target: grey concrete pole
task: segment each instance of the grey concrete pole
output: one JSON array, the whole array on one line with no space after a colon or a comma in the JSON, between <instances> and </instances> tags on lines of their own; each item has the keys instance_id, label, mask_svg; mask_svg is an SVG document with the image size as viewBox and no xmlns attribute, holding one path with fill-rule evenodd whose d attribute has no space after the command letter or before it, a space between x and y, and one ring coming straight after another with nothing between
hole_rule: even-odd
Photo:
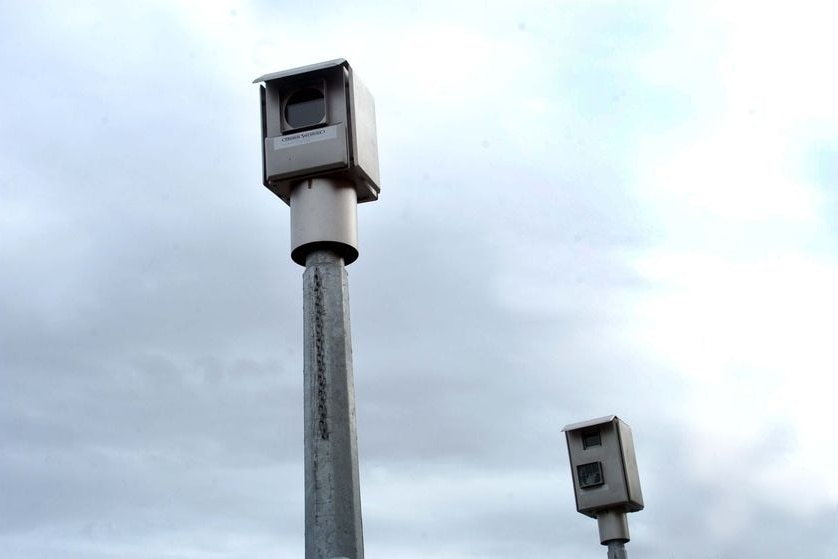
<instances>
[{"instance_id":1,"label":"grey concrete pole","mask_svg":"<svg viewBox=\"0 0 838 559\"><path fill-rule=\"evenodd\" d=\"M304 346L305 494L305 559L364 559L363 544L350 326L348 284L343 258L332 251L320 250L307 254L304 278Z\"/></svg>"}]
</instances>

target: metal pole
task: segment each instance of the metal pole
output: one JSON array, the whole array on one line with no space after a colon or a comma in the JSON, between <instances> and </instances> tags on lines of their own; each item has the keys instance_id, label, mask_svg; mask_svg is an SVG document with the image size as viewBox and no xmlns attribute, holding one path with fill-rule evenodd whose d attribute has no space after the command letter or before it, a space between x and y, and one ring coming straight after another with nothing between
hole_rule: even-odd
<instances>
[{"instance_id":1,"label":"metal pole","mask_svg":"<svg viewBox=\"0 0 838 559\"><path fill-rule=\"evenodd\" d=\"M626 513L620 510L605 510L597 512L597 520L600 539L602 545L607 545L608 550L607 559L627 559L627 555L624 543L630 540L627 518Z\"/></svg>"},{"instance_id":2,"label":"metal pole","mask_svg":"<svg viewBox=\"0 0 838 559\"><path fill-rule=\"evenodd\" d=\"M624 542L620 541L612 541L607 542L608 549L607 554L607 559L627 559L627 552L625 548Z\"/></svg>"},{"instance_id":3,"label":"metal pole","mask_svg":"<svg viewBox=\"0 0 838 559\"><path fill-rule=\"evenodd\" d=\"M307 254L304 276L304 328L305 512L305 559L364 559L359 481L348 289L348 283L343 258L332 251L318 250Z\"/></svg>"}]
</instances>

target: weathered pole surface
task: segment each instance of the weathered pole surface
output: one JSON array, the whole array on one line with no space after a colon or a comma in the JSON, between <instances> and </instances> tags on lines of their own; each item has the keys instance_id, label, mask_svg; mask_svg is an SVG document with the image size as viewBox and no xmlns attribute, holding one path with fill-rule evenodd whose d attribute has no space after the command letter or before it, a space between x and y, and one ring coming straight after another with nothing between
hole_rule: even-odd
<instances>
[{"instance_id":1,"label":"weathered pole surface","mask_svg":"<svg viewBox=\"0 0 838 559\"><path fill-rule=\"evenodd\" d=\"M607 559L627 559L627 552L625 548L624 542L620 541L609 541L607 544Z\"/></svg>"},{"instance_id":2,"label":"weathered pole surface","mask_svg":"<svg viewBox=\"0 0 838 559\"><path fill-rule=\"evenodd\" d=\"M364 559L360 494L347 274L342 257L330 251L319 250L307 254L304 276L304 345L305 495L305 559Z\"/></svg>"}]
</instances>

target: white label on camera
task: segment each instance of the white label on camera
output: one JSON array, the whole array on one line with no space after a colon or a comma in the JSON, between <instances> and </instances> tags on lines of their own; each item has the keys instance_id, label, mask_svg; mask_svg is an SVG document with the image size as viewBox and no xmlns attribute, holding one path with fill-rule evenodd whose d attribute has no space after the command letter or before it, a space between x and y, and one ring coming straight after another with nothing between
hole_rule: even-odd
<instances>
[{"instance_id":1,"label":"white label on camera","mask_svg":"<svg viewBox=\"0 0 838 559\"><path fill-rule=\"evenodd\" d=\"M281 136L273 138L273 150L279 150L290 147L331 139L337 138L337 125L333 126L306 131L295 134Z\"/></svg>"}]
</instances>

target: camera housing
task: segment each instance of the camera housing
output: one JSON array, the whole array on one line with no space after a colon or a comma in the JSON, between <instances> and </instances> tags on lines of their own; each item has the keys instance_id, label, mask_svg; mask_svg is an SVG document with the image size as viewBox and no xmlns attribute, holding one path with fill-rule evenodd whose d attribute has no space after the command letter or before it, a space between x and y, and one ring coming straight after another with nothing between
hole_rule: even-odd
<instances>
[{"instance_id":1,"label":"camera housing","mask_svg":"<svg viewBox=\"0 0 838 559\"><path fill-rule=\"evenodd\" d=\"M380 190L380 181L374 103L373 98L345 59L337 59L320 63L264 75L256 79L253 83L263 83L260 90L262 142L263 184L290 206L292 188L306 179L329 177L352 184L357 194L357 203L377 200Z\"/></svg>"},{"instance_id":2,"label":"camera housing","mask_svg":"<svg viewBox=\"0 0 838 559\"><path fill-rule=\"evenodd\" d=\"M612 415L564 426L572 474L575 498L578 512L594 518L606 511L635 512L644 508L632 435L630 427L615 415Z\"/></svg>"}]
</instances>

